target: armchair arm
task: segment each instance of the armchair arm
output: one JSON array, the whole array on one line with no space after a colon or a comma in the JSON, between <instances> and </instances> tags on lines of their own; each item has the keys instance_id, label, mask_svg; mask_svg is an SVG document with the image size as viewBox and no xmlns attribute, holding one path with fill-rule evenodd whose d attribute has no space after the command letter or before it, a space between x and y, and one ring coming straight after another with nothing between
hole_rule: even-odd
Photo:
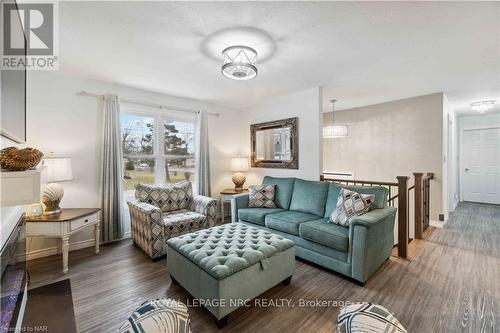
<instances>
[{"instance_id":1,"label":"armchair arm","mask_svg":"<svg viewBox=\"0 0 500 333\"><path fill-rule=\"evenodd\" d=\"M193 198L190 210L206 216L207 221L207 228L214 227L217 223L217 200L212 198L200 195L195 195Z\"/></svg>"},{"instance_id":2,"label":"armchair arm","mask_svg":"<svg viewBox=\"0 0 500 333\"><path fill-rule=\"evenodd\" d=\"M241 195L236 195L231 198L231 214L232 222L238 222L238 209L241 208L248 208L249 194L239 194Z\"/></svg>"},{"instance_id":3,"label":"armchair arm","mask_svg":"<svg viewBox=\"0 0 500 333\"><path fill-rule=\"evenodd\" d=\"M164 230L162 218L162 211L157 207L147 203L132 200L132 201L127 202L130 214L131 230L131 235L134 242L139 246L153 259L162 256L164 253L165 242L164 237Z\"/></svg>"},{"instance_id":4,"label":"armchair arm","mask_svg":"<svg viewBox=\"0 0 500 333\"><path fill-rule=\"evenodd\" d=\"M394 224L397 209L393 207L388 207L380 209L375 209L365 214L355 218L351 223L349 232L350 250L349 256L352 266L352 277L364 283L390 255L394 244Z\"/></svg>"}]
</instances>

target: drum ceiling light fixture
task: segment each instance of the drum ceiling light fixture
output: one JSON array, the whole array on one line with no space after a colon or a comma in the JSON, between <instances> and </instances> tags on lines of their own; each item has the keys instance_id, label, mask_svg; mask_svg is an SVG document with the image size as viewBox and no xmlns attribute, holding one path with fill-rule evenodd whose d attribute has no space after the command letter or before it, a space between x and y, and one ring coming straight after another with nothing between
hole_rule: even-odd
<instances>
[{"instance_id":1,"label":"drum ceiling light fixture","mask_svg":"<svg viewBox=\"0 0 500 333\"><path fill-rule=\"evenodd\" d=\"M257 57L257 52L253 49L247 46L232 46L225 48L222 52L223 66L222 64L221 72L225 77L236 80L249 80L255 78L257 75L256 61Z\"/></svg>"},{"instance_id":2,"label":"drum ceiling light fixture","mask_svg":"<svg viewBox=\"0 0 500 333\"><path fill-rule=\"evenodd\" d=\"M470 105L473 111L480 113L483 113L487 111L491 108L493 107L496 102L495 100L488 100L484 101L480 101L472 103Z\"/></svg>"},{"instance_id":3,"label":"drum ceiling light fixture","mask_svg":"<svg viewBox=\"0 0 500 333\"><path fill-rule=\"evenodd\" d=\"M332 124L328 126L323 127L323 138L326 139L331 139L344 138L348 137L348 126L344 125L335 124L334 119L334 105L337 100L333 99L329 101L332 103Z\"/></svg>"}]
</instances>

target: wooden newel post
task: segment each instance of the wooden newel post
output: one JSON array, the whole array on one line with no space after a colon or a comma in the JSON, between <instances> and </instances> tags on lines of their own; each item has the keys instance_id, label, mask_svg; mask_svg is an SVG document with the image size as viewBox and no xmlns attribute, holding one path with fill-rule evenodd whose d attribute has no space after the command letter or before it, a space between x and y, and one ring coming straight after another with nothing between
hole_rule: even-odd
<instances>
[{"instance_id":1,"label":"wooden newel post","mask_svg":"<svg viewBox=\"0 0 500 333\"><path fill-rule=\"evenodd\" d=\"M398 184L398 256L405 258L407 257L407 250L409 238L408 237L408 221L407 217L408 203L407 195L408 187L408 176L397 176Z\"/></svg>"},{"instance_id":2,"label":"wooden newel post","mask_svg":"<svg viewBox=\"0 0 500 333\"><path fill-rule=\"evenodd\" d=\"M423 235L423 204L422 193L423 195L422 181L423 173L413 173L414 177L414 186L415 184L414 193L414 225L414 229L415 239L422 239Z\"/></svg>"}]
</instances>

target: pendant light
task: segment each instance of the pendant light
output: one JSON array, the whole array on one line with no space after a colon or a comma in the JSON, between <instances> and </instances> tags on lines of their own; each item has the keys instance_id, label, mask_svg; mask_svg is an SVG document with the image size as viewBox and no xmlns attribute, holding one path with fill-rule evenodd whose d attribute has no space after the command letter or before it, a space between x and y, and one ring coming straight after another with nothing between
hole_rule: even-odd
<instances>
[{"instance_id":1,"label":"pendant light","mask_svg":"<svg viewBox=\"0 0 500 333\"><path fill-rule=\"evenodd\" d=\"M348 127L345 125L335 125L334 118L334 105L337 100L333 99L329 101L332 103L332 125L327 126L323 127L323 138L327 139L334 138L343 138L348 137Z\"/></svg>"}]
</instances>

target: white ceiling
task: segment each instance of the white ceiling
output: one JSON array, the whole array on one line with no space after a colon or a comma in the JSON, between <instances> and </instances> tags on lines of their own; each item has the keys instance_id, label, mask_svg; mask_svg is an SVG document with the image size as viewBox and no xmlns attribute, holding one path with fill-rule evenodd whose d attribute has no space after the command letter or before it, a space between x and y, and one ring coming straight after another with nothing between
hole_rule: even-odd
<instances>
[{"instance_id":1,"label":"white ceiling","mask_svg":"<svg viewBox=\"0 0 500 333\"><path fill-rule=\"evenodd\" d=\"M239 108L253 104L262 98L301 90L314 86L324 86L324 111L331 110L327 99L338 98L337 109L343 109L431 93L444 91L459 112L468 112L468 103L485 99L500 99L500 4L495 2L233 2L64 2L60 4L60 69L65 72L173 95L204 100L223 105ZM219 55L223 48L235 43L253 46L259 53L257 78L250 81L233 81L221 76Z\"/></svg>"}]
</instances>

